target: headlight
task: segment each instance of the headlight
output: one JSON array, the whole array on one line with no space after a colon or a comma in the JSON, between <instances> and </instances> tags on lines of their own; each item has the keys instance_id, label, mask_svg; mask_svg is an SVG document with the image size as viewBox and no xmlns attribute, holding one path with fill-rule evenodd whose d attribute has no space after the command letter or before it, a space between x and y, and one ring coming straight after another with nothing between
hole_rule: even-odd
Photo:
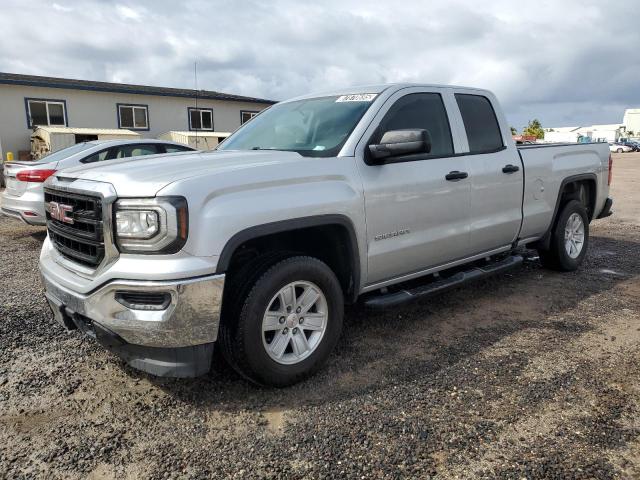
<instances>
[{"instance_id":1,"label":"headlight","mask_svg":"<svg viewBox=\"0 0 640 480\"><path fill-rule=\"evenodd\" d=\"M115 242L121 252L126 253L175 253L181 249L186 241L188 233L188 212L186 200L182 197L158 197L149 199L124 199L116 202L114 210L114 224Z\"/></svg>"},{"instance_id":2,"label":"headlight","mask_svg":"<svg viewBox=\"0 0 640 480\"><path fill-rule=\"evenodd\" d=\"M116 229L117 233L120 238L142 239L148 239L154 236L159 230L159 216L157 211L151 210L121 210L116 212Z\"/></svg>"}]
</instances>

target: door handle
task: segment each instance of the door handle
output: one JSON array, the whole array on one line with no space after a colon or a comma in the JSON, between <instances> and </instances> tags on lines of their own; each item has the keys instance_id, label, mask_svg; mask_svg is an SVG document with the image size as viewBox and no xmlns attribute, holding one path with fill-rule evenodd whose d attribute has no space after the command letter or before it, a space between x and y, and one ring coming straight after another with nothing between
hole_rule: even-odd
<instances>
[{"instance_id":1,"label":"door handle","mask_svg":"<svg viewBox=\"0 0 640 480\"><path fill-rule=\"evenodd\" d=\"M509 164L502 168L503 173L510 174L510 173L514 173L519 171L520 167L515 165Z\"/></svg>"},{"instance_id":2,"label":"door handle","mask_svg":"<svg viewBox=\"0 0 640 480\"><path fill-rule=\"evenodd\" d=\"M450 171L445 177L447 181L454 181L464 179L468 177L468 173L466 172L454 171Z\"/></svg>"}]
</instances>

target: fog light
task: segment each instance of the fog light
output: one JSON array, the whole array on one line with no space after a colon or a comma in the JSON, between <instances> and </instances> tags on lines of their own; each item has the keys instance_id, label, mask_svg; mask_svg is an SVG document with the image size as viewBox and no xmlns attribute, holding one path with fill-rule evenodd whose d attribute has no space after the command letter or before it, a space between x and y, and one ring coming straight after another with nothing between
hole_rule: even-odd
<instances>
[{"instance_id":1,"label":"fog light","mask_svg":"<svg viewBox=\"0 0 640 480\"><path fill-rule=\"evenodd\" d=\"M137 310L150 310L157 311L164 310L171 304L171 294L168 292L155 292L133 291L118 291L114 294L117 302L130 309Z\"/></svg>"}]
</instances>

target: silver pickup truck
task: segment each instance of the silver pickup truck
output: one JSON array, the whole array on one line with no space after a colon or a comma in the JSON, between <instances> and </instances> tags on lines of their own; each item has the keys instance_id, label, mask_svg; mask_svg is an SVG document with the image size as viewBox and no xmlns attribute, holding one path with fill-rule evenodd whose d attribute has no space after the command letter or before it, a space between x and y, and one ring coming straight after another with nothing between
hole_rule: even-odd
<instances>
[{"instance_id":1,"label":"silver pickup truck","mask_svg":"<svg viewBox=\"0 0 640 480\"><path fill-rule=\"evenodd\" d=\"M342 328L344 303L360 301L371 308L384 308L426 296L519 265L521 246L538 249L543 266L568 272L579 267L587 252L590 221L611 214L612 200L608 197L612 163L607 143L516 147L496 98L488 91L447 86L401 84L362 87L295 98L269 108L241 127L214 152L185 154L180 161L160 155L132 162L116 161L67 171L49 178L45 185L48 235L39 260L46 294L56 319L68 329L78 328L124 358L132 367L163 376L196 376L210 370L214 345L219 345L226 360L243 376L262 385L286 386L299 381L321 367L336 344Z\"/></svg>"}]
</instances>

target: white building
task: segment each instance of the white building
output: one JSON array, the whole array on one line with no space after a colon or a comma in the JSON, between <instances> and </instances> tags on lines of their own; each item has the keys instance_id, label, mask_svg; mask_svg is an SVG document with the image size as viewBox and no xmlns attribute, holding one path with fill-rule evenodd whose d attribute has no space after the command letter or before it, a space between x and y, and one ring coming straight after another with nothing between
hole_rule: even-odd
<instances>
[{"instance_id":1,"label":"white building","mask_svg":"<svg viewBox=\"0 0 640 480\"><path fill-rule=\"evenodd\" d=\"M609 125L594 125L590 127L584 127L589 130L590 135L584 135L590 137L594 141L599 141L614 142L618 141L620 137L624 137L626 130L624 125L618 124L613 124Z\"/></svg>"},{"instance_id":2,"label":"white building","mask_svg":"<svg viewBox=\"0 0 640 480\"><path fill-rule=\"evenodd\" d=\"M5 155L11 151L16 159L30 156L30 135L36 126L111 129L125 129L137 132L144 138L154 138L169 131L232 132L258 112L275 103L269 100L204 90L198 90L197 109L194 90L151 86L122 84L14 74L0 72L0 139Z\"/></svg>"},{"instance_id":3,"label":"white building","mask_svg":"<svg viewBox=\"0 0 640 480\"><path fill-rule=\"evenodd\" d=\"M547 128L543 130L545 131L544 140L545 142L554 143L574 143L578 142L580 134L579 131L581 127L557 127L553 128Z\"/></svg>"},{"instance_id":4,"label":"white building","mask_svg":"<svg viewBox=\"0 0 640 480\"><path fill-rule=\"evenodd\" d=\"M588 138L595 142L601 141L608 142L616 142L620 137L624 137L626 133L625 125L617 124L610 124L606 125L597 125L578 127L557 127L544 129L545 133L544 142L567 142L572 143L579 142L581 138Z\"/></svg>"},{"instance_id":5,"label":"white building","mask_svg":"<svg viewBox=\"0 0 640 480\"><path fill-rule=\"evenodd\" d=\"M626 128L626 130L631 135L629 136L640 137L640 109L627 109L624 115L623 122Z\"/></svg>"}]
</instances>

